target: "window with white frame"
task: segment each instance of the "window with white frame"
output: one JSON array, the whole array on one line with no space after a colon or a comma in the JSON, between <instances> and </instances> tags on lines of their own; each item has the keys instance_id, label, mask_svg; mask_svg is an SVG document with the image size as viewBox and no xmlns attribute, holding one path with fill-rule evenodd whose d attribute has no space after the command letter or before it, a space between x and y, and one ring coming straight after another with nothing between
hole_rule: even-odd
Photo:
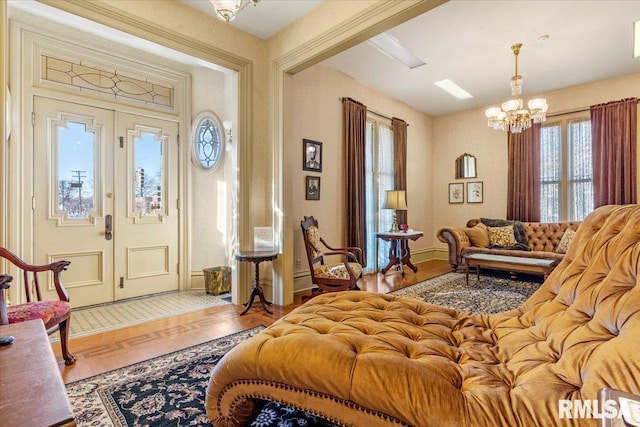
<instances>
[{"instance_id":1,"label":"window with white frame","mask_svg":"<svg viewBox=\"0 0 640 427\"><path fill-rule=\"evenodd\" d=\"M559 120L546 123L541 128L540 164L541 168L541 222L578 221L584 219L593 209L593 173L591 139L591 122L588 117L572 115Z\"/></svg>"},{"instance_id":2,"label":"window with white frame","mask_svg":"<svg viewBox=\"0 0 640 427\"><path fill-rule=\"evenodd\" d=\"M367 119L365 157L366 181L366 216L367 244L365 250L367 262L365 273L371 273L376 272L385 265L388 256L389 242L382 241L376 238L376 232L387 231L392 227L392 210L381 209L386 197L386 191L394 189L394 164L393 133L390 120L369 113Z\"/></svg>"}]
</instances>

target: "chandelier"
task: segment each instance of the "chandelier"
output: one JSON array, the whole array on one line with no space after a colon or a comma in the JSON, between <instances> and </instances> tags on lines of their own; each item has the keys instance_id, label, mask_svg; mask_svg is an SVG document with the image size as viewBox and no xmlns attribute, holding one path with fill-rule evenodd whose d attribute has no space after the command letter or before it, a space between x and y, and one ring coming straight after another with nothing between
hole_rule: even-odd
<instances>
[{"instance_id":1,"label":"chandelier","mask_svg":"<svg viewBox=\"0 0 640 427\"><path fill-rule=\"evenodd\" d=\"M261 0L210 0L216 12L216 16L220 19L229 22L234 20L237 13L243 8L250 2L255 5Z\"/></svg>"},{"instance_id":2,"label":"chandelier","mask_svg":"<svg viewBox=\"0 0 640 427\"><path fill-rule=\"evenodd\" d=\"M501 107L492 107L486 110L485 114L488 119L488 126L496 130L509 131L513 133L519 133L524 129L530 128L532 123L543 123L546 119L546 111L549 109L545 98L541 98L531 99L528 103L528 110L523 108L523 100L520 98L522 86L522 76L518 74L518 55L523 44L516 44L511 47L515 57L515 74L511 79L511 93L514 98L503 103Z\"/></svg>"}]
</instances>

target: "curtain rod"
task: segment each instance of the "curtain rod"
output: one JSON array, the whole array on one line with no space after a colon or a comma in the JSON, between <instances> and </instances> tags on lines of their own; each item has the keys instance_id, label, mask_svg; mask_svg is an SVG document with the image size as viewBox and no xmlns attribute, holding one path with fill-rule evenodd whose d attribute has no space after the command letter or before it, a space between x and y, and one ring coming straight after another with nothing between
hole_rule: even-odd
<instances>
[{"instance_id":1,"label":"curtain rod","mask_svg":"<svg viewBox=\"0 0 640 427\"><path fill-rule=\"evenodd\" d=\"M567 110L547 115L548 118L556 117L566 115L582 112L590 111L590 107L584 107L582 108Z\"/></svg>"},{"instance_id":2,"label":"curtain rod","mask_svg":"<svg viewBox=\"0 0 640 427\"><path fill-rule=\"evenodd\" d=\"M372 113L376 115L389 120L393 120L393 118L378 112L367 107L367 111ZM342 103L345 98L341 97L338 97L339 101ZM407 128L409 126L408 122L407 124Z\"/></svg>"},{"instance_id":3,"label":"curtain rod","mask_svg":"<svg viewBox=\"0 0 640 427\"><path fill-rule=\"evenodd\" d=\"M554 117L571 114L582 112L590 111L590 107L583 107L579 108L562 111L555 113L547 115L547 117ZM637 101L637 103L640 103L640 97Z\"/></svg>"}]
</instances>

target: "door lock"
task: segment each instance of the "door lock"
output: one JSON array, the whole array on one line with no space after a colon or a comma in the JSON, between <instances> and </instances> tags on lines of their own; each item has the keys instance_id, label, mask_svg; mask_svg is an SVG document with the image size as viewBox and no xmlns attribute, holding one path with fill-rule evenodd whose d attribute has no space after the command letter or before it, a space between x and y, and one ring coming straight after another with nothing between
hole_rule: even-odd
<instances>
[{"instance_id":1,"label":"door lock","mask_svg":"<svg viewBox=\"0 0 640 427\"><path fill-rule=\"evenodd\" d=\"M112 238L112 215L108 214L105 218L105 239L107 240L111 240Z\"/></svg>"}]
</instances>

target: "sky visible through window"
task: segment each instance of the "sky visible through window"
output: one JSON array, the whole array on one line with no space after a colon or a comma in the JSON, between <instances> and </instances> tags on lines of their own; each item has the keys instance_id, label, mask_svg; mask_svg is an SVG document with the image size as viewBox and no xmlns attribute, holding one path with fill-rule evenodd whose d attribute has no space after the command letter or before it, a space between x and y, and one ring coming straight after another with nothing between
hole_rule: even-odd
<instances>
[{"instance_id":1,"label":"sky visible through window","mask_svg":"<svg viewBox=\"0 0 640 427\"><path fill-rule=\"evenodd\" d=\"M67 122L65 127L58 127L58 209L67 213L68 217L78 219L87 217L87 213L95 209L95 184L101 177L95 176L95 165L100 159L96 137L94 131L87 131L85 123ZM134 197L143 199L136 199L136 207L140 206L146 213L150 209L159 209L161 200L162 145L153 133L143 132L141 137L135 139L135 165L133 173L134 181ZM122 167L115 167L114 173L122 173ZM140 170L144 170L144 180L140 180Z\"/></svg>"}]
</instances>

